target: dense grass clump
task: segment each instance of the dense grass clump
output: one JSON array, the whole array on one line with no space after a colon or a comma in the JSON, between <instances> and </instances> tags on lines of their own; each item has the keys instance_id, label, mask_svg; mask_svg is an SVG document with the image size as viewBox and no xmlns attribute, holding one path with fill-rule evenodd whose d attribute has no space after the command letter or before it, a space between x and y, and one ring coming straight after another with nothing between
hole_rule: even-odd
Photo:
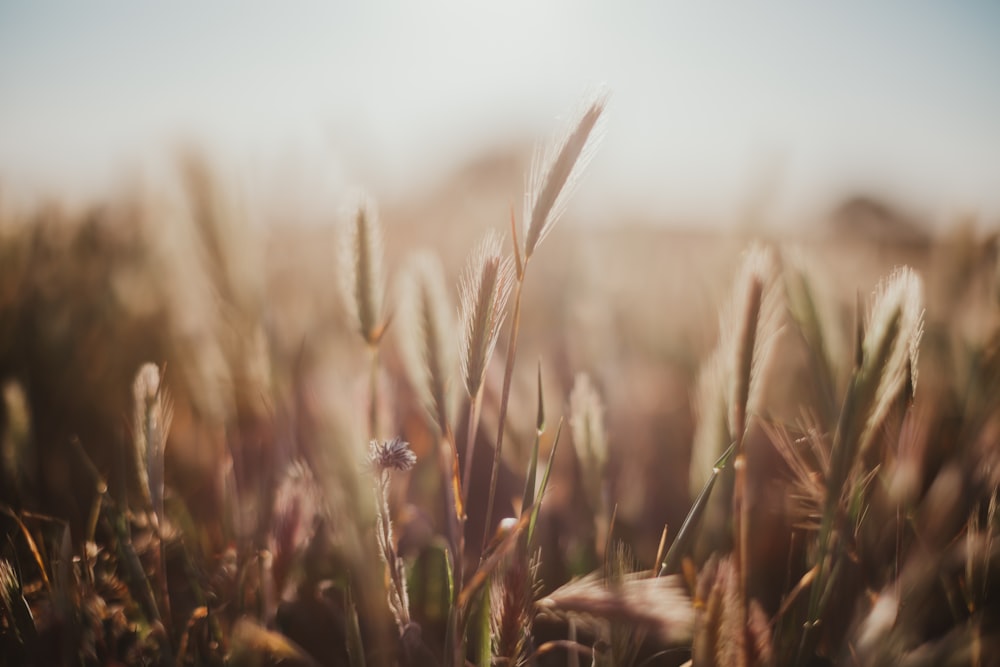
<instances>
[{"instance_id":1,"label":"dense grass clump","mask_svg":"<svg viewBox=\"0 0 1000 667\"><path fill-rule=\"evenodd\" d=\"M863 269L831 269L830 254L758 240L718 261L693 261L660 240L661 266L634 260L645 240L623 254L633 230L553 232L568 196L600 139L607 98L598 94L531 166L521 224L487 232L465 259L438 254L431 235L404 259L397 228L366 199L333 237L247 227L233 198L197 158L183 161L181 203L136 196L76 215L50 206L0 219L0 664L301 665L987 665L1000 650L1000 606L996 606L1000 412L1000 291L993 240L967 230L906 252L907 268L884 246L865 256ZM657 280L666 265L678 267L671 281Z\"/></svg>"}]
</instances>

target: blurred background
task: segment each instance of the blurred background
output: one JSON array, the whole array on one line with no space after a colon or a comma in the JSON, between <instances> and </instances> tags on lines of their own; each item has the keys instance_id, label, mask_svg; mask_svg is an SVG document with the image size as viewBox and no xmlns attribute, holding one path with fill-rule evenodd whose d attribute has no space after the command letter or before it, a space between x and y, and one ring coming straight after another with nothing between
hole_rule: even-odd
<instances>
[{"instance_id":1,"label":"blurred background","mask_svg":"<svg viewBox=\"0 0 1000 667\"><path fill-rule=\"evenodd\" d=\"M684 227L728 228L748 221L782 229L803 229L851 195L868 195L914 213L934 228L967 216L992 226L1000 216L1000 38L1000 4L968 0L946 3L844 2L822 7L791 2L693 6L677 2L589 3L512 1L499 3L407 2L349 3L174 3L154 7L122 2L2 3L0 11L0 184L7 202L53 195L87 201L127 180L157 179L181 144L201 147L277 217L322 218L358 186L384 201L412 200L472 164L510 169L514 186L504 196L517 198L530 150L588 91L603 84L613 93L607 139L571 209L581 224L615 224L625 219Z\"/></svg>"},{"instance_id":2,"label":"blurred background","mask_svg":"<svg viewBox=\"0 0 1000 667\"><path fill-rule=\"evenodd\" d=\"M375 564L370 479L361 475L372 372L380 437L403 436L420 461L391 499L402 553L411 560L430 553L447 524L436 436L404 370L400 350L416 334L391 315L414 249L427 248L440 259L454 314L457 279L474 245L489 227L507 234L511 210L519 217L531 157L596 89L610 90L606 134L563 218L535 256L525 291L494 521L517 514L535 427L539 375L550 426L540 446L546 457L578 373L587 373L602 399L609 446L603 501L615 510L614 530L644 566L652 565L664 526L680 526L708 468L697 455L699 441L713 442L711 369L742 252L757 239L774 249L790 295L799 272L808 283L831 369L828 395L842 393L849 376L858 309L895 265L909 264L923 277L927 313L919 388L943 423L962 411L958 388L982 366L976 350L996 348L1000 219L1000 2L715 4L558 2L412 3L0 2L0 505L67 520L65 536L109 543L108 530L93 521L140 504L142 466L134 446L132 380L143 362L160 366L174 403L164 471L167 509L199 571L230 583L222 555L235 545L243 568L281 527L280 491L310 470L337 528L330 539L357 563ZM540 530L547 590L596 567L605 544L595 513L579 502L581 461L569 442L559 447ZM341 288L349 271L338 253L359 189L372 195L384 226L388 330L374 371ZM768 375L761 417L795 425L821 403L808 342L787 313ZM468 512L468 544L477 548L485 531L485 501L509 329L505 324L487 378ZM755 512L765 519L752 560L777 567L789 562L788 488L761 474ZM757 428L750 435L762 471L783 470L767 434ZM426 637L444 634L442 616L429 601L414 604ZM389 619L377 566L364 604ZM315 638L288 634L311 651L330 646L322 618ZM706 532L709 548L727 538L724 510ZM464 435L467 405L458 401L453 431ZM184 628L193 604L173 607L175 627ZM305 564L306 582L332 579ZM762 599L775 612L781 583ZM225 607L232 593L209 581Z\"/></svg>"}]
</instances>

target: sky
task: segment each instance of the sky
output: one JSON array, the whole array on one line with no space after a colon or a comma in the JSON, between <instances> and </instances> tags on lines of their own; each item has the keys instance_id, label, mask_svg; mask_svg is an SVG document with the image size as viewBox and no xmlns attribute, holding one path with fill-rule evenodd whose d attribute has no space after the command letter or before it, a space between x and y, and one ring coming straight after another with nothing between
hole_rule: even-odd
<instances>
[{"instance_id":1,"label":"sky","mask_svg":"<svg viewBox=\"0 0 1000 667\"><path fill-rule=\"evenodd\" d=\"M793 224L859 191L882 196L937 223L969 215L1000 225L1000 3L986 1L801 3L557 2L274 2L5 2L0 3L0 189L16 195L82 196L113 191L116 183L167 162L179 143L198 143L235 171L251 165L296 165L302 192L321 190L332 196L357 186L400 198L427 188L482 150L548 137L587 94L602 86L611 93L606 136L571 207L576 216L607 224L626 214L650 220L738 222L755 206L777 224Z\"/></svg>"}]
</instances>

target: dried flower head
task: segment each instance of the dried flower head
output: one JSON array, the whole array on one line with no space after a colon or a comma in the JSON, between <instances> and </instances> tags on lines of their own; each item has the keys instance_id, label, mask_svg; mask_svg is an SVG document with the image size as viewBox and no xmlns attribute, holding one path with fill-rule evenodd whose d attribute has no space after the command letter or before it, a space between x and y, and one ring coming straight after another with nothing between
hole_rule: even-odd
<instances>
[{"instance_id":1,"label":"dried flower head","mask_svg":"<svg viewBox=\"0 0 1000 667\"><path fill-rule=\"evenodd\" d=\"M416 462L416 456L409 447L409 444L397 436L391 440L384 440L380 442L376 440L370 441L368 461L373 470L377 472L385 472L391 470L406 471L412 468Z\"/></svg>"},{"instance_id":2,"label":"dried flower head","mask_svg":"<svg viewBox=\"0 0 1000 667\"><path fill-rule=\"evenodd\" d=\"M375 491L377 526L376 535L379 552L386 566L387 582L387 601L396 621L401 637L410 623L409 602L405 566L397 551L394 540L389 506L390 484L390 470L406 471L410 469L416 464L416 457L406 442L397 437L390 441L370 441L369 463L375 472Z\"/></svg>"},{"instance_id":3,"label":"dried flower head","mask_svg":"<svg viewBox=\"0 0 1000 667\"><path fill-rule=\"evenodd\" d=\"M460 279L460 318L462 323L461 354L461 366L466 388L470 397L476 396L480 390L488 364L494 350L513 283L513 264L510 258L502 253L502 239L498 233L491 231L475 248Z\"/></svg>"}]
</instances>

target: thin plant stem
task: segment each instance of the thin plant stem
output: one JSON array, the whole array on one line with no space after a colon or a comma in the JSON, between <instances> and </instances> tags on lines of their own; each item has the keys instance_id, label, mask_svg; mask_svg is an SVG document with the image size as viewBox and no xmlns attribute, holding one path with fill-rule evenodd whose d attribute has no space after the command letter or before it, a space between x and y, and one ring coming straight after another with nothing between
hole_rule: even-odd
<instances>
[{"instance_id":1,"label":"thin plant stem","mask_svg":"<svg viewBox=\"0 0 1000 667\"><path fill-rule=\"evenodd\" d=\"M377 438L378 423L378 384L379 362L379 348L377 343L369 344L370 364L370 387L368 413L368 432L369 440L373 440Z\"/></svg>"},{"instance_id":2,"label":"thin plant stem","mask_svg":"<svg viewBox=\"0 0 1000 667\"><path fill-rule=\"evenodd\" d=\"M466 443L465 454L465 461L462 482L463 505L468 502L469 487L471 480L472 463L481 414L482 400L483 394L482 387L470 401Z\"/></svg>"},{"instance_id":3,"label":"thin plant stem","mask_svg":"<svg viewBox=\"0 0 1000 667\"><path fill-rule=\"evenodd\" d=\"M490 535L490 529L494 507L496 487L500 465L508 404L517 346L521 305L521 300L526 264L517 279L513 313L509 340L508 345L504 379L498 418L498 431L496 439L484 528L484 533L481 553L485 554Z\"/></svg>"}]
</instances>

